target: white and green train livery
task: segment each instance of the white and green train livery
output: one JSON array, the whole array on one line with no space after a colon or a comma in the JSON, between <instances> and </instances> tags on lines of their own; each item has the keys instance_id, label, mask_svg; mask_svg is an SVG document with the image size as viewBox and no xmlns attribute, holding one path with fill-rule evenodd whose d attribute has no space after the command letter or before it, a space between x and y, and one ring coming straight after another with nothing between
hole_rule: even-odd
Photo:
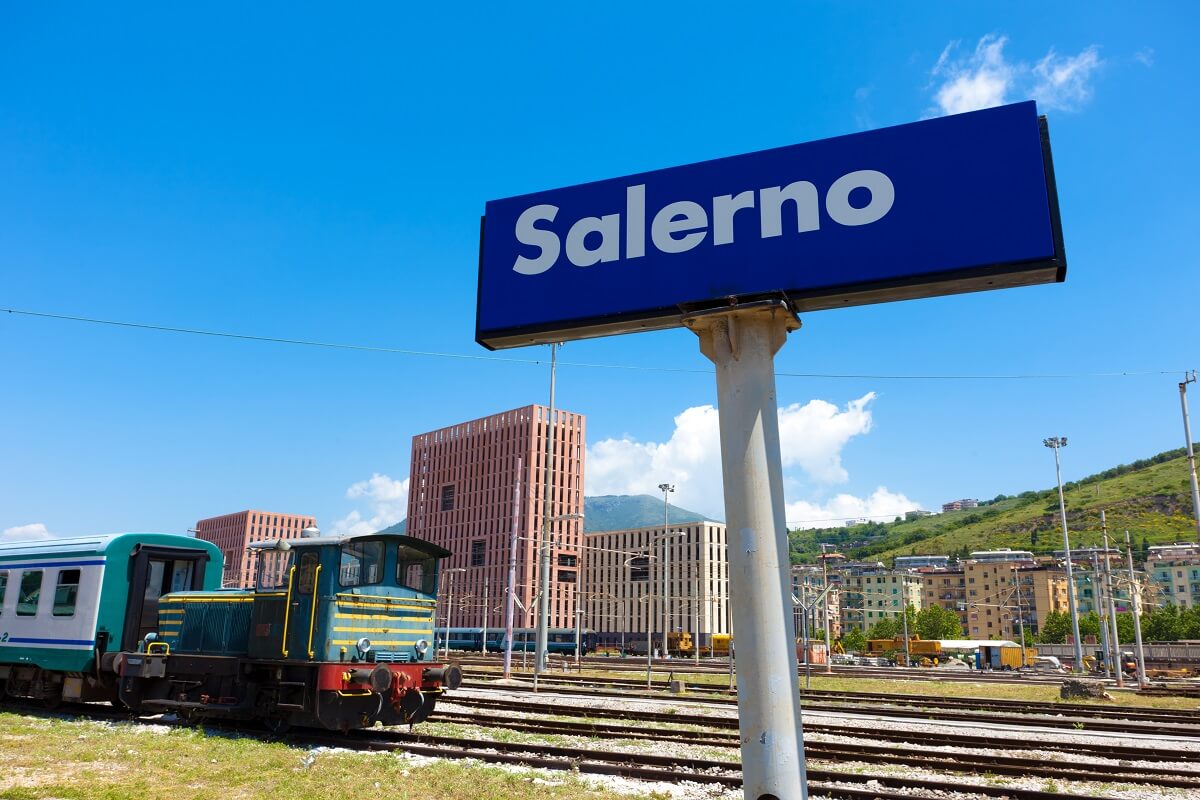
<instances>
[{"instance_id":1,"label":"white and green train livery","mask_svg":"<svg viewBox=\"0 0 1200 800\"><path fill-rule=\"evenodd\" d=\"M0 697L11 696L57 700L115 700L117 679L112 664L120 650L135 651L145 635L158 629L158 599L169 592L219 589L222 567L221 552L212 544L189 537L152 533L127 533L93 537L0 543Z\"/></svg>"}]
</instances>

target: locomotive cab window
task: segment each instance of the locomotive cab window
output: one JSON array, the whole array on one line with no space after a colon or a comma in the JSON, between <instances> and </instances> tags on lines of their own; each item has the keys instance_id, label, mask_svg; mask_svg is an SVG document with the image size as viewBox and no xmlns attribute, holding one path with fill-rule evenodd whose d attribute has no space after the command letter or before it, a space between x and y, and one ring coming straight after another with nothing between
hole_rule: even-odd
<instances>
[{"instance_id":1,"label":"locomotive cab window","mask_svg":"<svg viewBox=\"0 0 1200 800\"><path fill-rule=\"evenodd\" d=\"M18 616L32 616L36 615L40 598L40 591L43 577L43 573L40 569L35 571L23 571L20 584L16 612Z\"/></svg>"},{"instance_id":2,"label":"locomotive cab window","mask_svg":"<svg viewBox=\"0 0 1200 800\"><path fill-rule=\"evenodd\" d=\"M74 616L75 612L80 576L80 570L76 569L61 570L58 575L54 598L52 615L60 617Z\"/></svg>"},{"instance_id":3,"label":"locomotive cab window","mask_svg":"<svg viewBox=\"0 0 1200 800\"><path fill-rule=\"evenodd\" d=\"M339 573L339 581L344 588L381 583L382 578L384 553L384 543L380 541L369 541L365 542L348 542L342 546Z\"/></svg>"},{"instance_id":4,"label":"locomotive cab window","mask_svg":"<svg viewBox=\"0 0 1200 800\"><path fill-rule=\"evenodd\" d=\"M6 595L7 589L8 575L8 571L0 571L0 615L2 615L4 602Z\"/></svg>"},{"instance_id":5,"label":"locomotive cab window","mask_svg":"<svg viewBox=\"0 0 1200 800\"><path fill-rule=\"evenodd\" d=\"M300 594L308 595L313 593L317 568L320 560L319 554L312 552L308 552L301 555L300 562L298 590Z\"/></svg>"},{"instance_id":6,"label":"locomotive cab window","mask_svg":"<svg viewBox=\"0 0 1200 800\"><path fill-rule=\"evenodd\" d=\"M433 595L436 591L437 569L436 570L437 559L423 552L401 544L398 548L398 563L397 582L404 587L425 594Z\"/></svg>"},{"instance_id":7,"label":"locomotive cab window","mask_svg":"<svg viewBox=\"0 0 1200 800\"><path fill-rule=\"evenodd\" d=\"M257 591L266 591L286 590L290 580L293 553L289 551L265 550L258 553L257 564Z\"/></svg>"}]
</instances>

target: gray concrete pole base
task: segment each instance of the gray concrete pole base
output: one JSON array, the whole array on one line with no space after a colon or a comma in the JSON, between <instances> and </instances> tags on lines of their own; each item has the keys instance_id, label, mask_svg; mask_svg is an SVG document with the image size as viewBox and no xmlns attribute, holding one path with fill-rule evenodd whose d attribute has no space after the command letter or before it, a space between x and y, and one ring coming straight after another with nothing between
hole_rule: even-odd
<instances>
[{"instance_id":1,"label":"gray concrete pole base","mask_svg":"<svg viewBox=\"0 0 1200 800\"><path fill-rule=\"evenodd\" d=\"M788 582L789 562L773 359L789 333L799 327L799 321L782 303L770 302L693 316L684 321L700 338L701 351L716 365L725 503L728 535L729 584L739 675L738 698L744 789L746 800L807 800L807 791L798 680L798 664Z\"/></svg>"}]
</instances>

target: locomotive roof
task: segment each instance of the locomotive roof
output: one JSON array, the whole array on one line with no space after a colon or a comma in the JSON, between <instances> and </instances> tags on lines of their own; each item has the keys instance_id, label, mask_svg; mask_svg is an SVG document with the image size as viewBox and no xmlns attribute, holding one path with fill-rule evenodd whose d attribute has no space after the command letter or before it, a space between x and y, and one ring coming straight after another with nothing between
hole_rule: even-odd
<instances>
[{"instance_id":1,"label":"locomotive roof","mask_svg":"<svg viewBox=\"0 0 1200 800\"><path fill-rule=\"evenodd\" d=\"M426 540L401 534L386 533L373 533L371 534L343 535L325 535L314 537L304 537L283 540L292 548L300 548L318 546L340 546L350 541L365 540L378 540L393 541L440 558L448 557L453 553L447 549ZM273 549L280 540L276 538L250 543L249 548L266 550Z\"/></svg>"},{"instance_id":2,"label":"locomotive roof","mask_svg":"<svg viewBox=\"0 0 1200 800\"><path fill-rule=\"evenodd\" d=\"M152 544L170 546L193 546L202 549L216 550L210 543L192 537L175 534L153 533L117 533L83 537L61 538L0 542L0 558L32 556L53 557L71 555L105 553L114 543L129 539L144 540Z\"/></svg>"}]
</instances>

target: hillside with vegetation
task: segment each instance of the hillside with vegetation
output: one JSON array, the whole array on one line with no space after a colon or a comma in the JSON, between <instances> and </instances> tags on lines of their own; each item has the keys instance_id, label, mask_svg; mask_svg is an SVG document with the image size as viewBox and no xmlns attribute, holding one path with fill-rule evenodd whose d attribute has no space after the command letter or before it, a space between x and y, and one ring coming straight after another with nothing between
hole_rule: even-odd
<instances>
[{"instance_id":1,"label":"hillside with vegetation","mask_svg":"<svg viewBox=\"0 0 1200 800\"><path fill-rule=\"evenodd\" d=\"M1062 547L1056 486L1012 496L1000 495L991 500L981 501L978 508L937 514L908 521L873 522L836 528L789 531L792 563L814 563L822 542L834 543L849 559L881 561L890 566L896 555L942 554L965 558L971 551L1009 547L1046 555ZM1111 539L1123 543L1126 528L1134 538L1135 558L1151 545L1196 540L1186 456L1182 448L1121 465L1064 485L1068 525L1073 546L1101 545L1100 510L1105 510Z\"/></svg>"}]
</instances>

